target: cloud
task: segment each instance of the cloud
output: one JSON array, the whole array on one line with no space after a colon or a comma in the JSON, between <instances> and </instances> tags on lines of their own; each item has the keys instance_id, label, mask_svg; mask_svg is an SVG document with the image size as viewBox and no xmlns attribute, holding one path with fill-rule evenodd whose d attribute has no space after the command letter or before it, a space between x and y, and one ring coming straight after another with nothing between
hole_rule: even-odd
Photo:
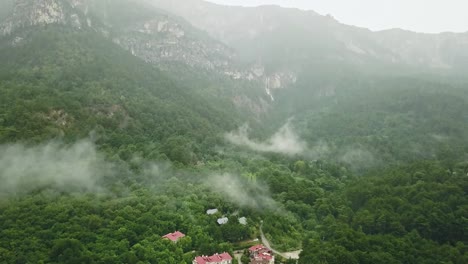
<instances>
[{"instance_id":1,"label":"cloud","mask_svg":"<svg viewBox=\"0 0 468 264\"><path fill-rule=\"evenodd\" d=\"M291 119L272 136L268 140L261 142L249 138L249 126L245 125L241 127L236 131L231 132L225 135L225 138L231 143L236 145L243 146L255 151L279 153L287 155L300 155L311 160L328 160L336 162L340 162L348 165L353 169L358 169L369 168L376 165L379 162L372 153L363 146L344 146L338 147L334 144L323 140L319 140L309 145L298 136L291 125Z\"/></svg>"},{"instance_id":2,"label":"cloud","mask_svg":"<svg viewBox=\"0 0 468 264\"><path fill-rule=\"evenodd\" d=\"M279 207L278 203L272 199L269 193L267 185L263 185L248 181L240 177L226 173L224 174L218 174L210 176L205 179L205 185L209 186L211 191L221 194L226 199L241 207L246 207L260 210L263 209L278 209Z\"/></svg>"},{"instance_id":3,"label":"cloud","mask_svg":"<svg viewBox=\"0 0 468 264\"><path fill-rule=\"evenodd\" d=\"M105 161L103 156L98 153L93 143L86 141L81 141L69 146L56 142L30 147L19 144L4 145L0 146L0 194L12 194L28 192L38 188L47 187L51 186L64 191L96 191L100 189L99 184L100 179L113 172L113 165Z\"/></svg>"},{"instance_id":4,"label":"cloud","mask_svg":"<svg viewBox=\"0 0 468 264\"><path fill-rule=\"evenodd\" d=\"M310 159L314 160L327 158L331 153L331 149L329 145L326 141L322 140L318 141L308 149L305 152L305 156Z\"/></svg>"},{"instance_id":5,"label":"cloud","mask_svg":"<svg viewBox=\"0 0 468 264\"><path fill-rule=\"evenodd\" d=\"M375 165L377 161L374 156L371 152L365 149L360 147L355 147L357 148L348 148L340 155L339 156L338 160L345 163L349 165L354 169L358 169L369 168Z\"/></svg>"},{"instance_id":6,"label":"cloud","mask_svg":"<svg viewBox=\"0 0 468 264\"><path fill-rule=\"evenodd\" d=\"M263 142L258 142L250 139L248 134L249 126L245 125L241 127L236 131L226 134L225 137L228 141L235 145L244 146L256 151L265 152L282 153L280 154L294 155L303 153L307 148L306 143L301 140L293 130L289 121L284 126L279 129L272 137L267 140Z\"/></svg>"}]
</instances>

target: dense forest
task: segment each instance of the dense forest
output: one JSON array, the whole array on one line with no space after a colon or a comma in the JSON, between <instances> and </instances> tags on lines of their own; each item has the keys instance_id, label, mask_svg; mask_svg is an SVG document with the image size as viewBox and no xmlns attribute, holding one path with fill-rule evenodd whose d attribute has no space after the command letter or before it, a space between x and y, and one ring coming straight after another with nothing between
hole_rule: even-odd
<instances>
[{"instance_id":1,"label":"dense forest","mask_svg":"<svg viewBox=\"0 0 468 264\"><path fill-rule=\"evenodd\" d=\"M277 252L301 251L298 260L276 255L276 263L347 263L468 264L468 80L463 76L442 71L422 71L405 65L402 69L375 61L355 67L350 62L323 64L323 57L316 64L303 61L296 80L289 88L274 90L274 100L266 104L262 80L228 78L221 73L174 62L157 65L134 55L107 36L124 32L58 24L24 26L13 34L0 35L0 263L151 263L174 264L191 263L197 255L243 252L242 263L248 262L246 249L261 242L262 233ZM141 9L129 10L133 3L121 2L129 12L117 5L110 11L93 15L123 27L136 19L151 18L152 10L139 17ZM208 35L198 30L187 33L191 42L210 40ZM175 230L187 235L176 243L161 238ZM287 60L286 56L271 59L275 67ZM228 216L228 224L218 224L217 219ZM189 28L189 23L177 17L178 24ZM170 15L158 11L157 15L170 20ZM0 11L0 23L9 15ZM122 13L127 14L124 21L116 18ZM218 209L215 214L207 214L209 209ZM9 10L15 1L8 1Z\"/></svg>"},{"instance_id":2,"label":"dense forest","mask_svg":"<svg viewBox=\"0 0 468 264\"><path fill-rule=\"evenodd\" d=\"M93 32L70 32L65 28L53 28L42 31L38 34L32 33L30 42L14 49L5 44L0 52L2 85L0 142L22 141L35 142L57 138L70 142L87 137L92 130L99 135L98 143L101 148L119 152L120 158L127 159L136 148L144 152L144 156L151 154L153 158L168 159L186 164L195 163L207 145L216 145L219 141L218 133L235 128L236 117L226 104L199 96L193 95L160 72L127 53Z\"/></svg>"}]
</instances>

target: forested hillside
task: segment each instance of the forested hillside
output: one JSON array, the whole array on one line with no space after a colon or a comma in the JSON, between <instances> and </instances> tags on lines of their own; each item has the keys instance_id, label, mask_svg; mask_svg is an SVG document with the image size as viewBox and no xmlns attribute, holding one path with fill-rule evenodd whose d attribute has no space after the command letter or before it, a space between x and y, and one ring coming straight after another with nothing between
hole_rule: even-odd
<instances>
[{"instance_id":1,"label":"forested hillside","mask_svg":"<svg viewBox=\"0 0 468 264\"><path fill-rule=\"evenodd\" d=\"M230 8L193 0L181 7L178 2L127 0L112 1L78 0L14 0L0 3L0 263L155 263L172 264L191 263L196 256L227 252L245 264L250 246L269 242L275 251L276 263L395 263L468 264L468 81L459 71L465 70L463 45L451 48L436 59L431 52L416 55L428 60L442 59L451 66L441 68L388 58L389 54L402 56L398 34L372 33L337 23L334 19L309 12L272 7L252 8ZM366 55L336 38L337 34L375 51L379 58ZM431 42L435 38L405 33L401 41L418 39L411 44L424 48L421 39ZM161 237L176 230L187 235L175 244ZM378 42L392 38L395 50ZM303 32L310 34L306 43L296 41ZM255 26L256 32L245 30L245 23ZM449 35L461 43L465 35ZM219 21L207 30L206 21ZM259 15L263 13L264 21L255 25ZM217 221L224 217L229 219L225 225ZM298 253L292 260L282 257ZM446 34L437 40L446 43ZM275 29L265 31L268 24Z\"/></svg>"},{"instance_id":2,"label":"forested hillside","mask_svg":"<svg viewBox=\"0 0 468 264\"><path fill-rule=\"evenodd\" d=\"M232 122L236 115L229 111L229 106L195 95L175 82L155 68L132 56L117 46L92 31L71 31L67 28L52 26L47 29L29 29L25 32L27 40L13 47L9 45L11 38L5 37L2 41L0 56L2 61L1 69L2 87L1 107L2 125L0 140L5 143L18 141L37 142L58 138L71 142L87 137L90 132L96 133L99 139L97 143L104 149L111 149L113 153L120 152L124 160L131 156L133 151L142 151L144 156L151 154L154 158L166 156L172 160L187 164L194 163L198 160L197 156L220 141L220 133L234 127Z\"/></svg>"},{"instance_id":3,"label":"forested hillside","mask_svg":"<svg viewBox=\"0 0 468 264\"><path fill-rule=\"evenodd\" d=\"M358 166L367 164L368 166L411 162L421 160L438 160L452 163L466 158L468 142L467 125L468 111L467 82L432 81L417 77L387 77L355 75L338 76L335 80L319 80L314 76L298 81L296 87L280 93L277 102L277 112L271 116L271 122L279 126L288 118L292 118L297 132L309 145L313 146L319 143L327 145L328 150L321 154L329 159L345 154L346 150L355 149L368 153L372 160L362 161Z\"/></svg>"}]
</instances>

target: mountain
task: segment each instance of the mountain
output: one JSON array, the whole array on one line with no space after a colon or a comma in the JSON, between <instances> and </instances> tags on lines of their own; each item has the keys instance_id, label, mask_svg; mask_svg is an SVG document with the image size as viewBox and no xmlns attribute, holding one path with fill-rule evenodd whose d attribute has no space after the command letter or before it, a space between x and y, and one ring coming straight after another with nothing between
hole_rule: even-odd
<instances>
[{"instance_id":1,"label":"mountain","mask_svg":"<svg viewBox=\"0 0 468 264\"><path fill-rule=\"evenodd\" d=\"M143 1L128 1L124 0L112 1L83 0L69 1L30 1L16 1L11 9L11 13L0 26L0 31L5 35L10 35L18 29L38 25L59 24L79 28L85 28L98 32L115 43L146 62L154 65L171 75L177 76L176 80L184 80L178 83L182 86L190 82L195 92L199 92L204 96L215 96L223 99L229 104L234 103L239 108L258 115L266 112L268 97L258 85L253 83L263 81L259 77L256 68L252 69L238 66L235 52L230 48L209 36L186 21L163 10L150 6ZM16 41L22 41L20 36Z\"/></svg>"},{"instance_id":2,"label":"mountain","mask_svg":"<svg viewBox=\"0 0 468 264\"><path fill-rule=\"evenodd\" d=\"M220 43L210 38L204 33L194 28L183 20L170 16L165 12L146 5L140 2L120 0L116 1L70 1L42 0L40 1L16 1L13 12L2 24L3 35L9 35L16 30L28 26L54 24L68 25L77 28L87 27L100 32L119 45L148 62L161 66L166 62L181 62L204 69L211 69L227 64L232 56L229 49Z\"/></svg>"},{"instance_id":3,"label":"mountain","mask_svg":"<svg viewBox=\"0 0 468 264\"><path fill-rule=\"evenodd\" d=\"M330 16L322 16L314 12L268 6L254 8L226 7L194 0L2 0L0 7L0 263L159 263L163 264L192 263L195 257L226 252L245 263L249 262L250 254L233 254L260 243L258 237L275 252L276 263L430 263L468 264L466 231L468 210L468 100L466 72L466 34L421 34L399 30L376 32L341 24ZM177 230L185 234L176 244L161 237ZM223 216L229 220L220 226L217 220Z\"/></svg>"},{"instance_id":4,"label":"mountain","mask_svg":"<svg viewBox=\"0 0 468 264\"><path fill-rule=\"evenodd\" d=\"M463 154L465 150L447 146L462 146L468 142L464 132L468 129L465 125L456 126L454 122L466 116L467 99L464 87L467 81L463 74L468 68L468 34L445 33L441 34L424 34L395 29L378 32L342 24L331 16L323 16L315 12L275 6L245 7L223 6L200 0L180 1L150 0L154 6L167 10L186 19L191 23L232 48L239 54L238 58L246 64L257 64L262 73L264 91L270 97L269 110L263 117L262 127L268 127L272 134L288 120L310 146L326 144L327 151L318 153L329 158L346 159L348 150L358 150L362 155L354 161L366 160L366 156L388 163L427 158L450 159ZM431 107L424 106L427 101L431 101ZM446 140L437 140L441 134ZM390 127L396 124L398 128L394 130Z\"/></svg>"},{"instance_id":5,"label":"mountain","mask_svg":"<svg viewBox=\"0 0 468 264\"><path fill-rule=\"evenodd\" d=\"M63 1L46 0L40 1L15 1L10 14L2 23L0 32L4 35L9 35L20 29L27 27L39 25L57 24L68 25L76 28L80 28L85 25L87 21L85 20L81 13L75 11L76 2L72 1L71 2Z\"/></svg>"},{"instance_id":6,"label":"mountain","mask_svg":"<svg viewBox=\"0 0 468 264\"><path fill-rule=\"evenodd\" d=\"M409 66L433 69L448 69L463 71L468 67L468 33L462 34L447 33L439 34L424 34L400 30L390 30L379 32L373 32L367 29L350 26L342 24L329 15L323 16L311 11L273 6L248 7L221 6L201 0L192 0L186 1L152 0L151 3L158 7L163 8L183 17L199 28L209 32L211 36L221 40L238 51L242 57L248 60L259 60L277 70L283 67L298 67L298 63L310 60L329 61L333 60L339 63L349 63L355 66L371 64L375 62L400 66Z\"/></svg>"},{"instance_id":7,"label":"mountain","mask_svg":"<svg viewBox=\"0 0 468 264\"><path fill-rule=\"evenodd\" d=\"M211 37L205 32L192 26L189 22L162 9L155 8L144 1L131 1L119 0L105 3L98 1L88 1L86 9L90 15L96 17L105 24L107 37L117 44L148 63L152 64L172 75L177 76L176 80L181 80L181 84L191 83L191 88L205 96L215 96L235 104L239 110L244 108L258 116L266 112L268 97L263 91L263 86L259 85L263 80L254 66L245 67L238 63L237 54L232 48Z\"/></svg>"},{"instance_id":8,"label":"mountain","mask_svg":"<svg viewBox=\"0 0 468 264\"><path fill-rule=\"evenodd\" d=\"M234 105L204 97L177 83L172 77L130 53L107 37L104 23L92 22L92 17L86 15L76 1L58 1L36 1L32 4L26 1L16 1L14 12L3 25L5 34L0 40L2 111L0 141L5 142L17 141L36 142L54 138L61 138L70 141L85 137L92 131L98 134L99 144L107 149L120 150L122 157L130 158L126 153L134 145L155 142L146 152L155 156L163 155L183 163L196 163L201 149L220 141L220 134L233 125L238 117L232 110ZM170 144L180 144L177 152Z\"/></svg>"},{"instance_id":9,"label":"mountain","mask_svg":"<svg viewBox=\"0 0 468 264\"><path fill-rule=\"evenodd\" d=\"M11 13L1 25L5 50L18 50L37 41L31 38L33 28L63 27L71 29L78 34L93 34L119 48L121 52L140 60L148 67L156 67L176 86L185 90L187 98L193 95L224 114L219 116L219 121L225 116L252 123L255 133L264 134L267 130L272 134L288 120L298 129L299 134L310 146L324 141L328 146L327 157L346 156L344 149L357 148L388 162L407 160L418 150L418 158L460 156L464 149L454 148L440 152L441 146L456 146L468 141L464 135L465 127L453 128L455 120L467 114L463 110L455 115L456 109L466 109L466 97L462 87L466 80L456 72L464 66L463 41L465 34L428 35L395 30L380 32L374 32L341 24L329 16L322 16L314 12L268 6L255 8L225 7L201 1L188 1L183 5L175 1L143 1L49 0L37 1L17 0ZM373 119L376 127L348 128L348 132L356 128L356 135L337 133L344 130L340 123L363 123ZM388 152L380 146L403 140L401 134L411 135L405 138L414 144L401 143L403 147ZM454 46L436 56L431 46L443 47L448 40ZM436 107L427 109L420 102L421 97L434 98ZM394 110L398 104L406 104L409 115ZM447 67L432 65L424 57L442 61ZM386 120L397 120L399 127L393 132ZM361 112L363 105L373 105L374 112ZM443 118L435 118L441 110L448 114ZM411 119L411 126L400 126ZM414 56L412 49L416 49L421 52ZM342 122L328 122L334 118ZM422 131L427 131L427 136L421 136ZM402 43L408 43L404 52ZM40 53L50 54L48 49ZM441 142L435 138L447 138ZM402 93L408 97L401 100ZM381 98L385 98L382 102L375 104ZM220 133L222 129L212 129Z\"/></svg>"}]
</instances>

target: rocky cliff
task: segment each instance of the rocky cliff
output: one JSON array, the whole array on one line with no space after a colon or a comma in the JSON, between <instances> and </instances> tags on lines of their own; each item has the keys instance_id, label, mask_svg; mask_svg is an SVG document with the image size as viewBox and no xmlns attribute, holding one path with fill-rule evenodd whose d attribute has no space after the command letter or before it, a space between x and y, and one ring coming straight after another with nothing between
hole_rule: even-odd
<instances>
[{"instance_id":1,"label":"rocky cliff","mask_svg":"<svg viewBox=\"0 0 468 264\"><path fill-rule=\"evenodd\" d=\"M188 72L198 73L204 76L217 76L218 80L224 78L230 82L239 82L239 84L229 84L227 88L236 89L235 86L243 86L242 82L249 82L252 89L264 92L251 96L239 91L231 91L223 95L229 97L234 104L241 108L249 109L257 115L267 112L268 106L267 101L272 101L271 89L279 88L287 83L291 83L292 78L282 80L282 75L277 75L272 82L263 65L253 63L240 65L238 55L234 50L223 43L214 39L205 32L194 27L185 20L166 11L147 4L145 1L121 0L106 1L92 0L14 0L11 10L0 25L0 35L11 40L11 45L18 45L28 39L28 32L49 25L56 25L64 27L68 30L83 31L90 30L101 34L139 58L162 69L170 72L180 78ZM191 70L179 70L180 66L187 67ZM226 89L226 87L218 87L217 90ZM220 86L214 83L207 86Z\"/></svg>"}]
</instances>

